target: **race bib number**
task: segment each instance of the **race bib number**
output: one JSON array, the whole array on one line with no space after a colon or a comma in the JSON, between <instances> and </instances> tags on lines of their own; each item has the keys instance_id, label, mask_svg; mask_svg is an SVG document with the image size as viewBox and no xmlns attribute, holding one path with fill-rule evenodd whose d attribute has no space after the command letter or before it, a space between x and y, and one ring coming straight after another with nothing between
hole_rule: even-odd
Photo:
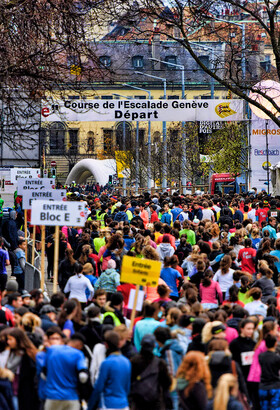
<instances>
[{"instance_id":1,"label":"race bib number","mask_svg":"<svg viewBox=\"0 0 280 410\"><path fill-rule=\"evenodd\" d=\"M244 366L251 365L253 360L254 352L255 351L248 351L250 352L245 352L241 353L241 360L242 366Z\"/></svg>"},{"instance_id":2,"label":"race bib number","mask_svg":"<svg viewBox=\"0 0 280 410\"><path fill-rule=\"evenodd\" d=\"M273 211L272 213L271 211L271 217L277 217L277 212Z\"/></svg>"}]
</instances>

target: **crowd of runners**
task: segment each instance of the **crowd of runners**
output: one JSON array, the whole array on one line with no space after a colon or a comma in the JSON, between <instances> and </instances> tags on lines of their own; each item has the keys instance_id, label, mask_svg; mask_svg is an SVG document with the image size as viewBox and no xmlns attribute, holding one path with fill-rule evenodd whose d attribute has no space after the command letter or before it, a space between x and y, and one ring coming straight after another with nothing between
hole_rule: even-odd
<instances>
[{"instance_id":1,"label":"crowd of runners","mask_svg":"<svg viewBox=\"0 0 280 410\"><path fill-rule=\"evenodd\" d=\"M1 288L0 333L0 410L65 410L94 409L153 410L170 409L205 410L280 409L280 333L280 294L278 295L278 282L280 270L280 200L255 191L243 197L233 194L222 197L206 195L182 195L178 193L148 194L130 197L110 194L101 191L86 194L87 222L83 228L62 227L60 232L58 285L60 290L49 298L39 288L29 292L24 289L25 242L19 229L20 199L17 208L3 224L0 242L0 284ZM162 262L162 267L157 287L141 287L145 294L143 306L132 324L129 295L135 284L120 282L123 255ZM46 240L47 271L48 279L53 280L54 256L54 232L50 227ZM73 189L68 199L81 200ZM12 264L12 276L7 274L7 267ZM36 237L40 242L40 229Z\"/></svg>"}]
</instances>

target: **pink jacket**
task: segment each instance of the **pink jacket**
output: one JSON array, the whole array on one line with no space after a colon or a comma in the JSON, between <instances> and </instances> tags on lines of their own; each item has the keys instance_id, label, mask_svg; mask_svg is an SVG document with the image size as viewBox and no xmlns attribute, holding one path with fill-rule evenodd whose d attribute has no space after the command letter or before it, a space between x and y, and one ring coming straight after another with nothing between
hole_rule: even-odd
<instances>
[{"instance_id":1,"label":"pink jacket","mask_svg":"<svg viewBox=\"0 0 280 410\"><path fill-rule=\"evenodd\" d=\"M261 368L259 362L259 357L260 353L266 352L267 350L264 339L262 340L260 344L256 349L254 354L252 364L251 364L247 380L249 382L260 382L261 378Z\"/></svg>"},{"instance_id":2,"label":"pink jacket","mask_svg":"<svg viewBox=\"0 0 280 410\"><path fill-rule=\"evenodd\" d=\"M226 336L225 338L229 345L235 338L237 338L238 337L238 333L236 329L230 327L226 327L226 332L225 330Z\"/></svg>"},{"instance_id":3,"label":"pink jacket","mask_svg":"<svg viewBox=\"0 0 280 410\"><path fill-rule=\"evenodd\" d=\"M222 303L223 299L222 292L220 286L218 282L211 281L211 285L207 287L204 287L201 282L199 289L201 299L201 303L213 303L217 304L218 303L217 299L217 295L218 295L220 303Z\"/></svg>"}]
</instances>

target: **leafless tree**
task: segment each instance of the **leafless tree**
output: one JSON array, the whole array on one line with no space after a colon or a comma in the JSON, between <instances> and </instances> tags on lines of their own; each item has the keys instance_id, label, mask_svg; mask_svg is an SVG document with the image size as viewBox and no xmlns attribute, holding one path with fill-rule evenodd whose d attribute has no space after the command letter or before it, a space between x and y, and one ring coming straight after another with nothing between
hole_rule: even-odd
<instances>
[{"instance_id":1,"label":"leafless tree","mask_svg":"<svg viewBox=\"0 0 280 410\"><path fill-rule=\"evenodd\" d=\"M89 20L93 23L95 2L87 0L4 0L0 2L0 68L1 138L10 144L11 149L19 148L23 145L27 148L36 142L32 134L37 133L39 128L38 111L40 114L40 100L54 92L58 98L64 93L72 89L78 92L82 90L85 84L97 78L100 71L100 65L95 53L94 45L89 40L90 29ZM32 120L32 116L37 114L36 121ZM106 68L102 66L102 71L106 73ZM11 129L16 130L13 134ZM32 131L29 127L33 127Z\"/></svg>"},{"instance_id":2,"label":"leafless tree","mask_svg":"<svg viewBox=\"0 0 280 410\"><path fill-rule=\"evenodd\" d=\"M127 27L131 27L131 40L155 34L160 34L162 39L173 40L186 49L200 67L217 82L236 95L259 109L279 126L280 96L269 97L268 92L274 89L274 85L268 89L254 87L260 81L266 79L280 80L280 50L279 46L280 26L279 18L280 8L280 1L253 2L241 0L172 0L169 7L164 7L162 0L141 0L137 6L130 1L116 0L113 8L110 9L111 1L104 2L103 9L107 11L108 16L117 10L120 22ZM209 65L203 63L199 55L197 43L201 42L211 47L211 43L220 42L224 45L224 55L212 52ZM263 58L265 54L271 56L271 72L265 68L266 62ZM249 92L255 92L259 98L253 98ZM140 24L144 17L146 20L145 25ZM111 19L116 19L118 15L114 15ZM279 89L275 92L280 94ZM271 106L266 105L269 101Z\"/></svg>"}]
</instances>

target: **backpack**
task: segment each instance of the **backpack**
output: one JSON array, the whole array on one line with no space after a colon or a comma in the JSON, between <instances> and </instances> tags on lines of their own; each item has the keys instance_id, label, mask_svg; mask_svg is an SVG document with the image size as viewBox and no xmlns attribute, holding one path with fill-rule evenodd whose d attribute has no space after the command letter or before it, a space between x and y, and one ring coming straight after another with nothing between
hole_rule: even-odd
<instances>
[{"instance_id":1,"label":"backpack","mask_svg":"<svg viewBox=\"0 0 280 410\"><path fill-rule=\"evenodd\" d=\"M156 402L159 398L159 385L158 387L159 366L160 358L154 357L152 361L141 374L137 376L137 378L131 385L131 389L130 393L132 396L136 395L141 397L141 399L148 403Z\"/></svg>"}]
</instances>

